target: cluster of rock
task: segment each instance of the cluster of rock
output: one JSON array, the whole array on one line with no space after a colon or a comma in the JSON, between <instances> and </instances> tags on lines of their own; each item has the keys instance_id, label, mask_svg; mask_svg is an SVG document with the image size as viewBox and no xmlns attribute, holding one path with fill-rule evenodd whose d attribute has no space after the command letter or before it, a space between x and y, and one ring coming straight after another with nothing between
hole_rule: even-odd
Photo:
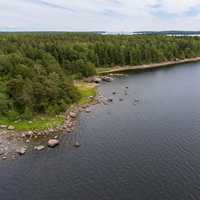
<instances>
[{"instance_id":1,"label":"cluster of rock","mask_svg":"<svg viewBox=\"0 0 200 200\"><path fill-rule=\"evenodd\" d=\"M102 82L103 81L108 82L112 82L113 80L114 79L110 76L100 76L102 77L97 76L93 76L93 77L86 78L85 81L89 83L94 83L98 84Z\"/></svg>"},{"instance_id":2,"label":"cluster of rock","mask_svg":"<svg viewBox=\"0 0 200 200\"><path fill-rule=\"evenodd\" d=\"M16 132L14 126L0 125L0 133L2 133L7 137L8 135L14 137L12 138L16 138L18 142L20 141L24 141L24 142L19 144L22 144L18 146L13 152L16 153L21 156L25 154L28 148L28 144L32 139L49 138L46 145L42 145L34 146L34 150L40 151L46 148L46 146L52 148L58 145L59 145L59 140L56 138L58 137L56 133L60 133L71 134L73 131L76 125L77 119L79 112L84 112L89 113L92 111L89 109L89 105L82 105L84 106L77 107L69 112L66 112L64 123L64 124L59 127L54 128L50 128L46 130L40 131L36 131ZM79 147L81 145L80 144L77 140L74 144L75 147ZM3 155L2 159L6 159L7 155L3 153L0 152L1 155ZM92 105L98 103L98 101L93 101ZM95 97L90 97L93 98Z\"/></svg>"},{"instance_id":3,"label":"cluster of rock","mask_svg":"<svg viewBox=\"0 0 200 200\"><path fill-rule=\"evenodd\" d=\"M110 103L114 102L114 98L115 100L114 96L116 96L117 94L121 94L116 91L113 91L112 94L113 96L110 97L106 97L102 95L99 96L98 101L99 103L103 103L104 105L108 105L108 103ZM123 92L124 96L127 96L128 94L128 90L129 88L130 87L126 86ZM137 103L141 100L138 98L134 98L133 103L133 105L137 105ZM120 102L124 101L124 97L122 96L120 96L118 100Z\"/></svg>"},{"instance_id":4,"label":"cluster of rock","mask_svg":"<svg viewBox=\"0 0 200 200\"><path fill-rule=\"evenodd\" d=\"M49 139L47 143L47 145L48 147L53 148L58 145L59 145L59 140L57 139ZM21 146L23 147L19 147L16 149L16 153L20 155L21 156L25 154L27 150L27 146ZM43 145L37 145L39 146L34 146L34 149L38 151L41 151L45 149L45 146ZM5 155L4 158L5 159L6 159Z\"/></svg>"},{"instance_id":5,"label":"cluster of rock","mask_svg":"<svg viewBox=\"0 0 200 200\"><path fill-rule=\"evenodd\" d=\"M16 158L17 154L21 156L25 154L29 147L28 143L30 143L31 139L46 138L44 137L49 138L46 145L39 145L33 146L34 150L40 151L45 149L46 147L47 146L51 148L55 147L55 146L59 145L59 140L57 139L58 135L54 133L60 133L62 132L67 133L71 133L75 127L77 115L78 115L78 109L75 113L75 111L68 112L66 116L65 122L62 126L55 128L50 128L46 130L42 131L29 131L20 133L15 131L15 126L0 125L0 139L2 139L3 143L3 144L0 143L1 146L0 151L1 158L4 160L8 158ZM76 142L74 145L76 147L80 146ZM12 142L7 142L9 141L14 141Z\"/></svg>"},{"instance_id":6,"label":"cluster of rock","mask_svg":"<svg viewBox=\"0 0 200 200\"><path fill-rule=\"evenodd\" d=\"M60 143L58 139L49 139L47 143L47 146L51 148L57 147L56 146ZM17 152L20 156L25 154L27 150L27 147L25 146L21 146L23 147L18 147L16 150L16 154ZM34 149L38 151L41 151L45 149L45 146L43 145L37 145L39 146L34 146Z\"/></svg>"}]
</instances>

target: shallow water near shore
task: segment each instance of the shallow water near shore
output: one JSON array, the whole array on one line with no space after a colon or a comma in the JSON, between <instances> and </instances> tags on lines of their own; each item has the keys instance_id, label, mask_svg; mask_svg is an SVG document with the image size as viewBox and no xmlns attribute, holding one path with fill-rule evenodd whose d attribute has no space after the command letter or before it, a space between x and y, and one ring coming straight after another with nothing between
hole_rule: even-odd
<instances>
[{"instance_id":1,"label":"shallow water near shore","mask_svg":"<svg viewBox=\"0 0 200 200\"><path fill-rule=\"evenodd\" d=\"M59 146L54 149L46 149L40 152L36 151L30 152L16 160L0 160L0 200L41 200L45 199L52 200L83 200L87 199L104 200L117 199L155 200L186 200L199 199L200 195L200 73L200 63L186 64L181 66L152 70L131 74L122 78L117 78L111 83L103 83L99 89L104 96L113 98L113 102L107 105L99 104L91 107L91 113L81 113L79 124L74 135L64 136ZM80 148L73 147L74 141L78 141L82 144Z\"/></svg>"}]
</instances>

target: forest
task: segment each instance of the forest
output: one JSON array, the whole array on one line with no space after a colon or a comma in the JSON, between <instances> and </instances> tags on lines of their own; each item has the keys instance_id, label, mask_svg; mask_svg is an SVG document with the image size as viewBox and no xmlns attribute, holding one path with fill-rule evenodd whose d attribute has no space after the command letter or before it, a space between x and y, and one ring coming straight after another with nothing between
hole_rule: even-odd
<instances>
[{"instance_id":1,"label":"forest","mask_svg":"<svg viewBox=\"0 0 200 200\"><path fill-rule=\"evenodd\" d=\"M80 93L73 83L73 80L94 75L96 74L96 69L100 67L112 67L118 65L122 66L129 65L136 65L175 60L200 56L200 38L196 37L171 37L158 35L154 36L149 35L137 36L105 36L94 33L1 33L0 39L0 116L16 119L20 117L28 120L37 114L57 114L66 110L69 105L78 101L81 97Z\"/></svg>"}]
</instances>

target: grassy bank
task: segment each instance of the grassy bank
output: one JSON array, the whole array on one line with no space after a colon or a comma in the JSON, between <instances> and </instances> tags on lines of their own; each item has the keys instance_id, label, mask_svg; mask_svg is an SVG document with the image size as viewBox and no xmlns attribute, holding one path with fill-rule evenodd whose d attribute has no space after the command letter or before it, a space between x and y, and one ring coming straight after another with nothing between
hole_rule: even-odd
<instances>
[{"instance_id":1,"label":"grassy bank","mask_svg":"<svg viewBox=\"0 0 200 200\"><path fill-rule=\"evenodd\" d=\"M60 115L58 116L38 116L34 118L34 119L30 121L26 120L18 120L14 121L6 118L0 118L0 124L9 125L10 125L14 126L16 131L20 131L39 130L44 130L49 128L53 128L58 126L62 124L63 124L64 120L64 116Z\"/></svg>"},{"instance_id":2,"label":"grassy bank","mask_svg":"<svg viewBox=\"0 0 200 200\"><path fill-rule=\"evenodd\" d=\"M16 131L27 131L32 130L30 131L39 130L44 130L50 128L54 128L59 126L63 124L64 120L64 115L51 116L43 115L41 116L37 116L35 117L31 120L11 120L7 118L0 118L0 124L3 125L10 125L14 126ZM92 84L88 84L81 81L80 81L76 83L75 84L79 91L81 95L81 97L78 103L78 105L81 105L89 103L92 101L91 96L95 97L96 95L96 89L94 85Z\"/></svg>"},{"instance_id":3,"label":"grassy bank","mask_svg":"<svg viewBox=\"0 0 200 200\"><path fill-rule=\"evenodd\" d=\"M97 93L95 85L93 84L86 83L82 81L80 81L76 83L75 84L79 91L81 95L81 98L78 103L80 105L86 104L91 102L92 100L93 99L89 97L95 97Z\"/></svg>"}]
</instances>

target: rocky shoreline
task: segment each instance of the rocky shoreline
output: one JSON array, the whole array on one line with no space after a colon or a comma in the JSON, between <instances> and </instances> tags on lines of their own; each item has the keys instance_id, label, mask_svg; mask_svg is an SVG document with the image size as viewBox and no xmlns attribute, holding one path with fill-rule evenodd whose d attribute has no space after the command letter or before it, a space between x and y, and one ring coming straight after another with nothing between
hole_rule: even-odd
<instances>
[{"instance_id":1,"label":"rocky shoreline","mask_svg":"<svg viewBox=\"0 0 200 200\"><path fill-rule=\"evenodd\" d=\"M90 113L91 111L90 106L101 103L105 105L109 102L112 102L110 98L107 98L97 93L97 96L93 97L93 96L89 97L91 101L90 103L83 105L73 106L66 111L65 115L64 124L58 127L54 128L50 128L46 130L40 131L36 131L16 132L14 126L0 125L0 157L2 160L11 159L15 159L19 156L24 155L27 151L32 150L41 151L48 147L53 148L59 145L60 141L59 142L60 137L64 134L72 135L74 130L77 125L79 115L81 112ZM113 75L100 77L96 76L88 78L83 81L94 84L97 86L102 82L109 82L113 81ZM75 141L73 145L77 148L81 145L79 141ZM117 74L114 76L122 76L122 74Z\"/></svg>"}]
</instances>

